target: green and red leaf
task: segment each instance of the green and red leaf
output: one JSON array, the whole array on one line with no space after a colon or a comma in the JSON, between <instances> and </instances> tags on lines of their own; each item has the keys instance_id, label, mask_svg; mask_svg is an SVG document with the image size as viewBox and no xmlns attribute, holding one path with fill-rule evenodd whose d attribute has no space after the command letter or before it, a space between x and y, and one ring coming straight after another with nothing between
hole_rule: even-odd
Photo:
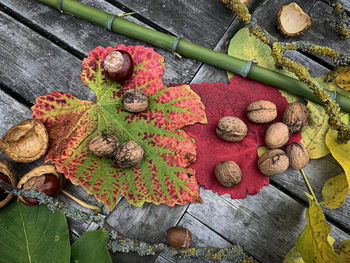
<instances>
[{"instance_id":1,"label":"green and red leaf","mask_svg":"<svg viewBox=\"0 0 350 263\"><path fill-rule=\"evenodd\" d=\"M164 203L170 205L199 201L199 192L194 170L186 168L196 160L196 152L194 143L186 133L179 129L186 125L197 123L206 123L204 107L197 94L192 91L188 85L166 88L161 80L164 72L164 64L163 57L151 49L140 46L128 46L120 45L114 48L110 47L106 48L98 47L89 53L89 57L83 60L82 81L96 93L97 103L79 100L70 94L59 92L54 92L36 99L37 104L32 107L33 117L41 120L48 129L50 140L49 150L45 160L54 162L57 168L61 172L75 184L81 185L106 205L109 209L113 209L119 196L125 196L128 201L136 206L140 206L145 202L152 202L156 204ZM95 156L87 151L87 145L92 138L103 132L116 135L121 143L131 140L135 141L143 147L145 155L141 163L131 168L120 168L111 160ZM103 63L105 56L114 50L125 50L130 53L134 61L134 73L130 79L122 83L113 82L107 77L103 68ZM142 90L150 97L149 106L146 111L136 114L127 112L122 105L122 96L125 91L132 88Z\"/></svg>"}]
</instances>

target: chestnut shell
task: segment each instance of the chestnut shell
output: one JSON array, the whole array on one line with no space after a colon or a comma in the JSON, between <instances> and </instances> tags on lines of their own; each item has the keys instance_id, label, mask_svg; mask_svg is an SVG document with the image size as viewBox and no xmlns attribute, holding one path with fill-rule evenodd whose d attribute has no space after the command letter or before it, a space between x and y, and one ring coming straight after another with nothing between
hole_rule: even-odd
<instances>
[{"instance_id":1,"label":"chestnut shell","mask_svg":"<svg viewBox=\"0 0 350 263\"><path fill-rule=\"evenodd\" d=\"M37 177L45 175L52 175L56 177L58 181L59 185L59 188L57 192L54 188L53 192L58 194L61 190L63 187L65 180L65 178L63 174L58 173L56 167L53 165L42 165L35 168L23 176L20 180L17 186L19 188L24 188L24 186L28 181L34 177ZM17 199L27 205L36 205L34 201L32 200L37 201L37 200L30 198L26 198L18 195ZM48 194L48 189L44 188L48 186L53 184L51 183L56 183L53 181L47 182L45 178L45 183L46 183L50 184L45 186L40 186L37 190L45 193L51 196L52 195Z\"/></svg>"},{"instance_id":2,"label":"chestnut shell","mask_svg":"<svg viewBox=\"0 0 350 263\"><path fill-rule=\"evenodd\" d=\"M9 180L11 184L11 185L15 186L17 183L17 178L15 175L14 170L11 164L6 161L2 159L0 159L0 173L6 176ZM11 194L7 194L7 196L3 199L1 200L0 198L0 208L7 204L11 199L14 196Z\"/></svg>"},{"instance_id":3,"label":"chestnut shell","mask_svg":"<svg viewBox=\"0 0 350 263\"><path fill-rule=\"evenodd\" d=\"M40 120L34 119L29 119L19 123L8 130L3 136L0 140L0 151L4 153L8 158L16 162L26 163L35 161L41 157L46 153L48 147L48 143L49 139L47 131L45 127Z\"/></svg>"},{"instance_id":4,"label":"chestnut shell","mask_svg":"<svg viewBox=\"0 0 350 263\"><path fill-rule=\"evenodd\" d=\"M105 71L109 77L113 80L117 82L122 82L129 79L132 75L133 71L133 60L131 56L127 51L123 50L115 50L110 53L105 57L104 62L104 67Z\"/></svg>"}]
</instances>

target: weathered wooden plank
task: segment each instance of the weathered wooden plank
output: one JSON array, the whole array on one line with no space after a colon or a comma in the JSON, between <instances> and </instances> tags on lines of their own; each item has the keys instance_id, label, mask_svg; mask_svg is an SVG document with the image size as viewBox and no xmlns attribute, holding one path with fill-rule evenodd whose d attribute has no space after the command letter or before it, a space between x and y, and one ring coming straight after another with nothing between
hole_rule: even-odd
<instances>
[{"instance_id":1,"label":"weathered wooden plank","mask_svg":"<svg viewBox=\"0 0 350 263\"><path fill-rule=\"evenodd\" d=\"M88 51L93 49L98 46L115 46L119 44L132 45L142 45L152 47L165 58L165 71L163 79L166 84L173 83L180 83L189 82L202 63L194 60L184 58L180 59L176 58L171 52L158 48L152 46L148 44L119 34L113 33L105 28L74 17L68 14L62 14L57 10L41 3L35 0L22 1L18 0L0 0L0 3L23 20L28 21L41 31L51 34L65 45L70 47L85 56L88 56ZM119 14L124 12L105 1L101 0L83 0L82 3L89 5L107 12ZM124 18L130 21L146 26L146 25L131 16ZM73 68L74 71L80 71L80 66ZM80 85L80 80L78 79L76 85Z\"/></svg>"},{"instance_id":2,"label":"weathered wooden plank","mask_svg":"<svg viewBox=\"0 0 350 263\"><path fill-rule=\"evenodd\" d=\"M230 242L240 244L247 252L251 254L258 260L262 262L281 262L284 256L295 244L296 239L306 224L306 220L304 215L305 207L274 187L270 185L265 187L256 195L252 196L248 196L244 199L231 199L228 195L220 196L209 191L201 189L201 194L204 204L191 204L188 209L187 212ZM332 235L338 238L338 242L348 239L349 235L333 226L333 230Z\"/></svg>"},{"instance_id":3,"label":"weathered wooden plank","mask_svg":"<svg viewBox=\"0 0 350 263\"><path fill-rule=\"evenodd\" d=\"M9 88L14 92L21 95L26 100L34 104L35 97L57 90L65 92L70 92L79 98L89 99L92 100L95 96L93 92L82 84L79 76L81 69L81 61L67 52L7 15L3 11L0 14L0 48L2 51L0 54L0 83Z\"/></svg>"},{"instance_id":4,"label":"weathered wooden plank","mask_svg":"<svg viewBox=\"0 0 350 263\"><path fill-rule=\"evenodd\" d=\"M189 247L211 247L228 248L232 247L233 244L229 242L207 227L200 222L188 213L185 213L178 225L185 227L190 230L192 235L192 239ZM157 257L156 263L164 262L164 260L168 260L168 262L188 263L191 262L212 263L213 261L208 259L202 258L185 259L181 259L167 255L163 253ZM223 259L222 263L228 263L231 261L224 261ZM164 240L165 243L165 237Z\"/></svg>"},{"instance_id":5,"label":"weathered wooden plank","mask_svg":"<svg viewBox=\"0 0 350 263\"><path fill-rule=\"evenodd\" d=\"M128 8L136 11L144 17L169 31L175 35L184 38L193 42L213 49L233 19L234 16L230 10L226 9L224 5L218 1L196 0L189 1L169 0L142 1L142 0L131 1L125 0L112 0L111 3L121 3Z\"/></svg>"}]
</instances>

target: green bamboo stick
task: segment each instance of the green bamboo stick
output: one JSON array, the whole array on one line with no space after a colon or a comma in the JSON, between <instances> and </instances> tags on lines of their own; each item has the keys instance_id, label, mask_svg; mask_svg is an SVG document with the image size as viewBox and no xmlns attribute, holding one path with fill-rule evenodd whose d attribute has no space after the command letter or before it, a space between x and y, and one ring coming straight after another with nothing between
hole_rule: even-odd
<instances>
[{"instance_id":1,"label":"green bamboo stick","mask_svg":"<svg viewBox=\"0 0 350 263\"><path fill-rule=\"evenodd\" d=\"M61 7L61 10L88 21L111 29L111 31L122 34L177 53L186 57L195 59L205 63L246 77L278 88L317 103L321 104L321 102L308 87L306 83L251 63L204 47L190 42L183 39L147 28L111 14L77 2L74 0L39 0L39 1L55 8ZM350 99L349 99L337 93L337 100L339 105L344 112L350 113ZM332 96L332 92L328 92Z\"/></svg>"}]
</instances>

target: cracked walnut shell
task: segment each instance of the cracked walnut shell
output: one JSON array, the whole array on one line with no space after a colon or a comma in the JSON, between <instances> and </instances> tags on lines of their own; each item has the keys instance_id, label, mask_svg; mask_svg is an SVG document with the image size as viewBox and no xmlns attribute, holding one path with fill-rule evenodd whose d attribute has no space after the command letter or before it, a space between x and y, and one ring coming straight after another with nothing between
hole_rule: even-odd
<instances>
[{"instance_id":1,"label":"cracked walnut shell","mask_svg":"<svg viewBox=\"0 0 350 263\"><path fill-rule=\"evenodd\" d=\"M0 140L0 150L10 159L16 162L26 163L35 161L41 157L46 153L48 146L49 139L47 131L45 127L42 122L36 119L29 119L19 123L8 130L3 136Z\"/></svg>"},{"instance_id":2,"label":"cracked walnut shell","mask_svg":"<svg viewBox=\"0 0 350 263\"><path fill-rule=\"evenodd\" d=\"M274 149L266 152L259 157L258 162L258 167L261 172L262 173L267 176L277 175L278 174L282 173L289 168L289 161L288 157L284 151L279 149Z\"/></svg>"},{"instance_id":3,"label":"cracked walnut shell","mask_svg":"<svg viewBox=\"0 0 350 263\"><path fill-rule=\"evenodd\" d=\"M300 143L296 142L291 143L293 144L288 145L286 149L286 153L289 158L290 165L293 169L298 170L302 169L303 168L307 165L309 161L309 157L307 149Z\"/></svg>"},{"instance_id":4,"label":"cracked walnut shell","mask_svg":"<svg viewBox=\"0 0 350 263\"><path fill-rule=\"evenodd\" d=\"M17 178L14 172L14 170L10 163L2 159L0 159L0 179L2 179L5 183L10 184L14 186L16 186L17 182ZM5 192L0 186L0 208L4 206L12 199L13 196L14 195L5 193Z\"/></svg>"},{"instance_id":5,"label":"cracked walnut shell","mask_svg":"<svg viewBox=\"0 0 350 263\"><path fill-rule=\"evenodd\" d=\"M216 128L216 132L218 136L227 141L234 142L240 141L244 139L244 138L247 134L248 129L246 124L243 121L236 117L229 116L225 116L219 120L218 124Z\"/></svg>"}]
</instances>

